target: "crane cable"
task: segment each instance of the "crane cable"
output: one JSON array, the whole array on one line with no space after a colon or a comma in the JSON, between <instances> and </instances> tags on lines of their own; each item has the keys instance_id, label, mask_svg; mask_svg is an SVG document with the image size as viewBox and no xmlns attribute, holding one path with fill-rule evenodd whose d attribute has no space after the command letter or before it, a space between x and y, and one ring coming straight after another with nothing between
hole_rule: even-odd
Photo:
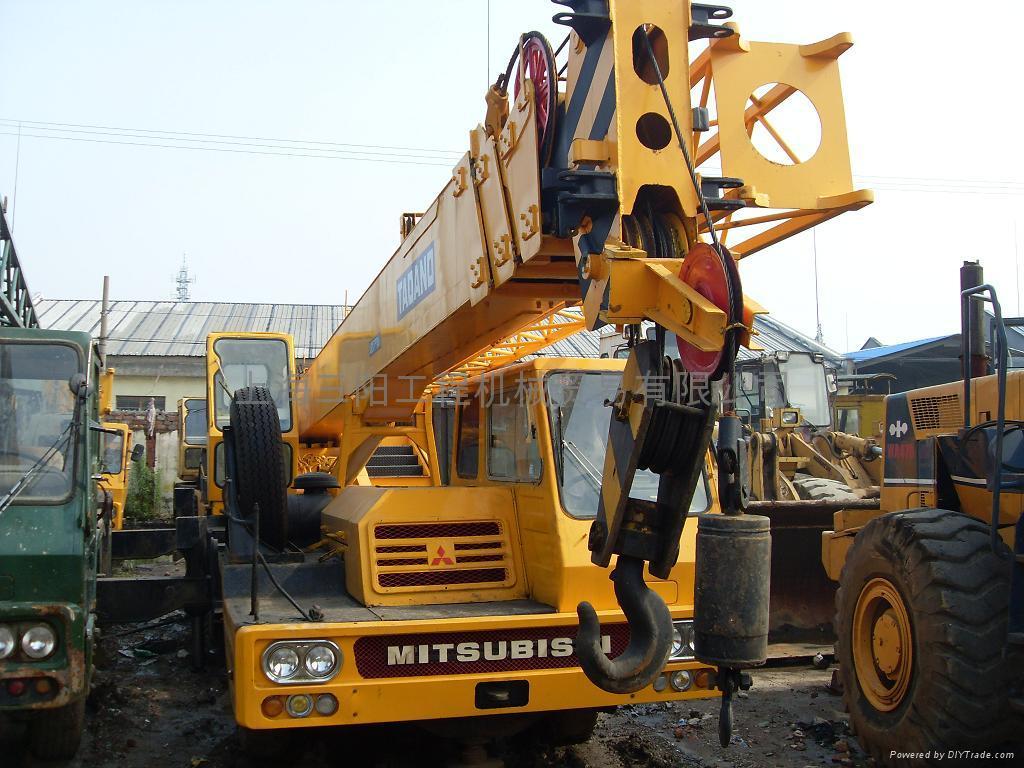
<instances>
[{"instance_id":1,"label":"crane cable","mask_svg":"<svg viewBox=\"0 0 1024 768\"><path fill-rule=\"evenodd\" d=\"M729 292L729 306L727 310L729 323L726 328L726 342L725 347L730 348L730 360L725 371L729 388L735 371L736 334L742 326L742 297L733 294L739 283L733 279L739 275L735 271L735 264L730 265L727 260L732 260L719 241L705 196L702 190L673 105L665 84L664 78L653 48L649 34L645 31L644 42L681 151L685 161L686 167L710 235L713 248L721 260Z\"/></svg>"}]
</instances>

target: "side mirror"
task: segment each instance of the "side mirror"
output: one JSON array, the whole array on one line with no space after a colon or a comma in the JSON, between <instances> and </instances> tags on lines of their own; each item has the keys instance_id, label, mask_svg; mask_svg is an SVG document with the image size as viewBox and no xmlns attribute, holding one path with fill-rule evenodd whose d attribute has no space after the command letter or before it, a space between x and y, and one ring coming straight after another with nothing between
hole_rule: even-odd
<instances>
[{"instance_id":1,"label":"side mirror","mask_svg":"<svg viewBox=\"0 0 1024 768\"><path fill-rule=\"evenodd\" d=\"M77 397L84 396L87 385L87 380L85 375L80 372L76 372L69 377L68 384L70 391Z\"/></svg>"},{"instance_id":2,"label":"side mirror","mask_svg":"<svg viewBox=\"0 0 1024 768\"><path fill-rule=\"evenodd\" d=\"M131 453L130 460L133 462L139 462L145 460L145 447L141 444L137 444L133 446Z\"/></svg>"}]
</instances>

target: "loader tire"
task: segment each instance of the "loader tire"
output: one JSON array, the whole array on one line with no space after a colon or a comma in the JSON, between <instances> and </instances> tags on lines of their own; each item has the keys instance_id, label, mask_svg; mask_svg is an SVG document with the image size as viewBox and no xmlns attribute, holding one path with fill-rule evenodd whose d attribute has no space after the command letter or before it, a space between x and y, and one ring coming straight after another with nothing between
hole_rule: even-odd
<instances>
[{"instance_id":1,"label":"loader tire","mask_svg":"<svg viewBox=\"0 0 1024 768\"><path fill-rule=\"evenodd\" d=\"M75 701L63 707L40 710L33 714L28 726L28 736L30 749L35 756L41 760L69 760L74 757L79 747L84 729L86 699L84 695Z\"/></svg>"},{"instance_id":2,"label":"loader tire","mask_svg":"<svg viewBox=\"0 0 1024 768\"><path fill-rule=\"evenodd\" d=\"M801 500L834 500L838 501L855 500L859 498L848 485L832 479L820 478L804 474L798 474L794 477L793 484Z\"/></svg>"},{"instance_id":3,"label":"loader tire","mask_svg":"<svg viewBox=\"0 0 1024 768\"><path fill-rule=\"evenodd\" d=\"M940 753L944 750L997 746L1009 739L1008 682L1003 655L1007 623L1010 561L991 552L988 526L961 513L934 509L918 509L876 517L857 535L843 568L836 600L837 658L851 724L863 748L882 765L908 765L890 757L890 751Z\"/></svg>"},{"instance_id":4,"label":"loader tire","mask_svg":"<svg viewBox=\"0 0 1024 768\"><path fill-rule=\"evenodd\" d=\"M234 434L236 490L240 516L252 521L255 505L259 506L259 533L262 542L278 550L283 550L287 543L287 485L283 454L279 414L269 391L265 387L254 386L242 388L236 391L230 407L230 422Z\"/></svg>"}]
</instances>

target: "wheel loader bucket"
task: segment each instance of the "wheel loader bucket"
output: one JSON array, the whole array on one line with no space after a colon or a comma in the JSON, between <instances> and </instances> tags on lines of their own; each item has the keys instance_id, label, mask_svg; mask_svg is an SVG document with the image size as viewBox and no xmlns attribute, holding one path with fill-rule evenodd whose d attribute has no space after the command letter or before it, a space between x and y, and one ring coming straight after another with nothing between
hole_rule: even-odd
<instances>
[{"instance_id":1,"label":"wheel loader bucket","mask_svg":"<svg viewBox=\"0 0 1024 768\"><path fill-rule=\"evenodd\" d=\"M829 580L821 562L821 533L832 528L832 515L830 511L816 516L828 519L816 524L811 520L800 525L788 524L772 519L771 579L769 613L769 656L773 658L790 656L813 655L812 646L830 646L835 640L832 624L835 612L836 583Z\"/></svg>"}]
</instances>

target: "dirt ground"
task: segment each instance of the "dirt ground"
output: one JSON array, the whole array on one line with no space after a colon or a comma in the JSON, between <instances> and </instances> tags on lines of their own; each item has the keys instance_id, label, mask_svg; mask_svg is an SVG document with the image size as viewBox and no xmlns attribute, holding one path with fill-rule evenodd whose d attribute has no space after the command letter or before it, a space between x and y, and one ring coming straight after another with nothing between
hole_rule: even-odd
<instances>
[{"instance_id":1,"label":"dirt ground","mask_svg":"<svg viewBox=\"0 0 1024 768\"><path fill-rule=\"evenodd\" d=\"M413 727L365 727L341 729L311 729L297 732L284 756L257 761L244 755L233 722L223 673L193 673L187 655L188 626L183 615L153 629L131 627L108 631L104 668L98 674L88 709L87 732L77 758L66 768L246 768L265 765L319 768L330 766L445 766L460 763L460 746ZM561 766L608 768L688 766L791 767L868 764L849 733L840 698L828 690L831 672L803 664L757 671L753 690L735 702L735 735L729 748L719 748L717 737L717 700L624 707L611 714L602 714L593 738L582 746L546 748L528 735L492 745L490 750L510 768ZM38 768L45 765L25 753L18 724L0 724L0 764L7 768Z\"/></svg>"}]
</instances>

